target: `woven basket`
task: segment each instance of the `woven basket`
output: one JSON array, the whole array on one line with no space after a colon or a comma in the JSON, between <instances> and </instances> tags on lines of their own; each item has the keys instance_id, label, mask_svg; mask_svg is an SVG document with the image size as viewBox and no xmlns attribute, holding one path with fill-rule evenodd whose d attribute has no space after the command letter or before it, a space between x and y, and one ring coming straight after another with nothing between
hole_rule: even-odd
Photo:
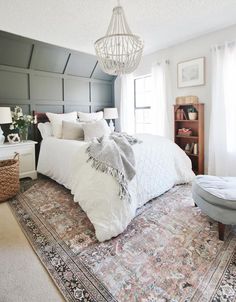
<instances>
[{"instance_id":1,"label":"woven basket","mask_svg":"<svg viewBox=\"0 0 236 302\"><path fill-rule=\"evenodd\" d=\"M176 97L176 104L179 105L194 104L198 104L199 102L199 100L197 96L182 96L180 97Z\"/></svg>"},{"instance_id":2,"label":"woven basket","mask_svg":"<svg viewBox=\"0 0 236 302\"><path fill-rule=\"evenodd\" d=\"M16 195L19 190L20 186L19 179L19 155L17 152L13 159L5 160L1 160L0 163L0 202L5 201L10 198Z\"/></svg>"}]
</instances>

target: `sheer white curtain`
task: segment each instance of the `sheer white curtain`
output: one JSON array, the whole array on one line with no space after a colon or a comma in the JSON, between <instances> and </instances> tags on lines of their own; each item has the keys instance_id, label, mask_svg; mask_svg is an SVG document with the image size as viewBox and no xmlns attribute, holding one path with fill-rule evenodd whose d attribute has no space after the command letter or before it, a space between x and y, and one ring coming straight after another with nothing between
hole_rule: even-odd
<instances>
[{"instance_id":1,"label":"sheer white curtain","mask_svg":"<svg viewBox=\"0 0 236 302\"><path fill-rule=\"evenodd\" d=\"M120 130L129 134L134 134L135 130L135 122L134 101L134 79L133 74L126 74L128 75L124 75L120 76Z\"/></svg>"},{"instance_id":2,"label":"sheer white curtain","mask_svg":"<svg viewBox=\"0 0 236 302\"><path fill-rule=\"evenodd\" d=\"M210 129L209 150L209 158L208 173L213 175L226 176L236 176L236 43L226 43L221 46L216 46L212 48L212 108Z\"/></svg>"},{"instance_id":3,"label":"sheer white curtain","mask_svg":"<svg viewBox=\"0 0 236 302\"><path fill-rule=\"evenodd\" d=\"M170 81L169 68L169 64L163 62L152 67L152 105L151 109L152 115L152 134L154 134L171 138L171 131L169 119L168 114L168 107L170 104L170 100L169 100L171 93Z\"/></svg>"}]
</instances>

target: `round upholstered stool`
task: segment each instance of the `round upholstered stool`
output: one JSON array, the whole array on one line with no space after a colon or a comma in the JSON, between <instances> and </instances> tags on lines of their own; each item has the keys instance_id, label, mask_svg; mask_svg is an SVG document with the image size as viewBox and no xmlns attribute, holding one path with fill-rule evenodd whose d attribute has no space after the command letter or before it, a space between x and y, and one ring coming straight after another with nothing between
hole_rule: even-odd
<instances>
[{"instance_id":1,"label":"round upholstered stool","mask_svg":"<svg viewBox=\"0 0 236 302\"><path fill-rule=\"evenodd\" d=\"M192 193L195 205L200 207L202 211L210 217L218 222L219 230L219 239L224 241L224 232L226 224L236 224L236 177L220 177L205 175L200 175L195 177L192 187Z\"/></svg>"}]
</instances>

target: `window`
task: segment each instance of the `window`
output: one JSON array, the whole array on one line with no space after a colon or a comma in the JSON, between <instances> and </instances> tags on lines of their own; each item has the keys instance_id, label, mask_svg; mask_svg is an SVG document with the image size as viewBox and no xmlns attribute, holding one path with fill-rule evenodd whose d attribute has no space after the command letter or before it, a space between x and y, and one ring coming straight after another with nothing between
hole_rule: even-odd
<instances>
[{"instance_id":1,"label":"window","mask_svg":"<svg viewBox=\"0 0 236 302\"><path fill-rule=\"evenodd\" d=\"M151 87L152 83L151 82L151 77L152 76L148 75L147 76L141 77L134 80L134 86L135 108L135 129L136 133L150 133L151 131L152 126L151 121Z\"/></svg>"}]
</instances>

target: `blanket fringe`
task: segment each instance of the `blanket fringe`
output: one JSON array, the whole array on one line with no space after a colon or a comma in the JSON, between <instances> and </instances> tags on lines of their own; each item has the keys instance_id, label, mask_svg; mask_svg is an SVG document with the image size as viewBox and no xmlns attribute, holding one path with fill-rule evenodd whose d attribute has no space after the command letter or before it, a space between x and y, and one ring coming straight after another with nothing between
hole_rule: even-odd
<instances>
[{"instance_id":1,"label":"blanket fringe","mask_svg":"<svg viewBox=\"0 0 236 302\"><path fill-rule=\"evenodd\" d=\"M102 172L110 175L116 179L119 185L119 198L122 200L126 200L130 201L131 199L131 197L128 188L128 184L124 177L123 173L112 167L103 162L99 161L91 155L90 150L90 146L87 147L89 148L85 149L89 156L87 162L92 162L92 168L93 168Z\"/></svg>"}]
</instances>

